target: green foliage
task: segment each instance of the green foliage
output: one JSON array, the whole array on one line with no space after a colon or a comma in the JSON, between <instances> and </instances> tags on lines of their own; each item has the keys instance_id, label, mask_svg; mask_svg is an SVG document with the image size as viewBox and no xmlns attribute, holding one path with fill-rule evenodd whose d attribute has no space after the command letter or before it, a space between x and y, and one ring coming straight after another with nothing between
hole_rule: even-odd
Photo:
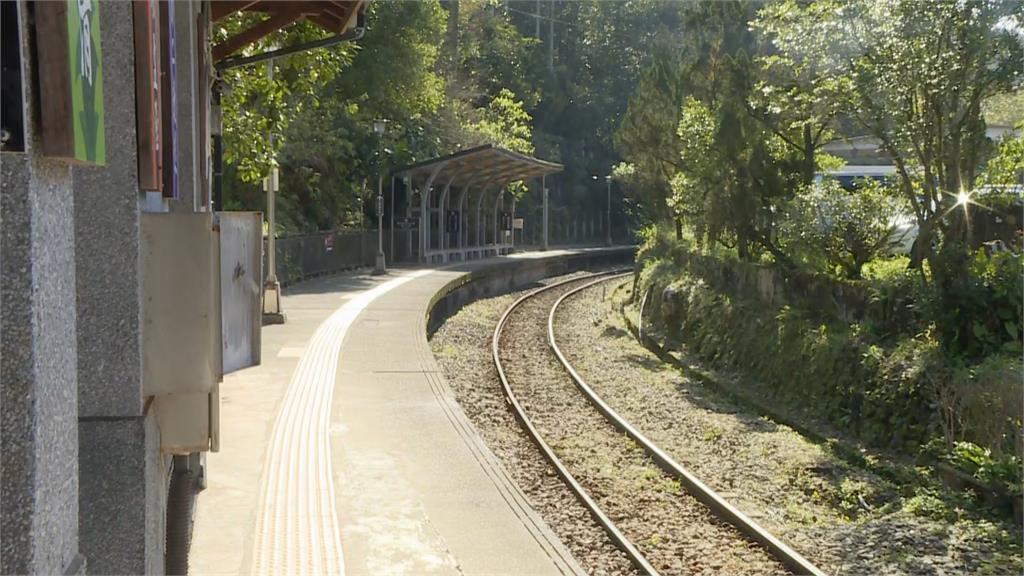
<instances>
[{"instance_id":1,"label":"green foliage","mask_svg":"<svg viewBox=\"0 0 1024 576\"><path fill-rule=\"evenodd\" d=\"M938 494L936 490L925 488L918 488L913 496L903 501L903 509L907 512L914 515L938 521L949 521L955 518L955 513Z\"/></svg>"},{"instance_id":2,"label":"green foliage","mask_svg":"<svg viewBox=\"0 0 1024 576\"><path fill-rule=\"evenodd\" d=\"M990 255L982 248L966 255L960 251L949 251L942 254L938 261L950 279L944 288L943 297L934 299L931 312L941 332L946 336L944 343L952 352L974 358L1000 351L1019 352L1022 348L1022 326L1024 322L1024 263L1020 254L1009 252L997 252ZM954 275L949 271L966 267L966 274Z\"/></svg>"},{"instance_id":3,"label":"green foliage","mask_svg":"<svg viewBox=\"0 0 1024 576\"><path fill-rule=\"evenodd\" d=\"M282 133L298 115L309 109L319 106L321 92L352 60L355 51L352 45L341 45L329 50L306 51L274 62L229 69L223 72L224 93L221 100L224 119L223 128L225 162L236 165L238 177L245 182L258 182L269 173L272 160L283 144ZM245 50L251 54L308 42L319 37L319 28L303 21L276 35L262 39ZM214 39L223 39L255 24L261 16L249 13L241 13L219 26L214 32ZM268 75L268 65L274 68L273 79ZM278 136L272 143L270 138L272 134Z\"/></svg>"},{"instance_id":4,"label":"green foliage","mask_svg":"<svg viewBox=\"0 0 1024 576\"><path fill-rule=\"evenodd\" d=\"M367 35L356 45L345 45L303 53L275 60L273 81L268 78L266 65L237 68L226 73L225 80L231 88L224 98L225 154L225 206L232 209L264 209L260 184L274 157L281 166L281 187L278 198L279 233L363 225L373 215L378 175L395 167L487 141L525 153L533 153L532 118L512 91L500 89L478 104L479 90L468 88L452 69L440 66L448 14L437 1L411 2L381 0L367 5ZM318 29L301 23L274 37L274 41L285 45L314 39ZM515 27L494 22L495 16L468 9L463 16L488 19L510 43L529 44L511 37ZM496 50L485 60L497 66L502 46L494 47L479 39L464 43L465 48ZM248 14L226 23L222 35L252 22ZM390 120L383 139L372 132L373 121L379 117ZM252 47L253 51L270 49L269 40Z\"/></svg>"},{"instance_id":5,"label":"green foliage","mask_svg":"<svg viewBox=\"0 0 1024 576\"><path fill-rule=\"evenodd\" d=\"M653 287L650 315L691 353L715 367L745 373L747 383L772 396L775 402L797 408L873 444L914 454L930 452L935 438L946 439L939 451L952 454L957 442L971 442L988 450L991 462L971 468L961 459L953 462L984 481L1020 484L1020 457L1014 440L1024 427L1020 399L1024 393L1024 375L1018 342L1016 356L993 355L972 363L952 354L939 342L934 326L916 333L876 335L866 324L825 317L809 301L774 309L759 300L709 284L710 268L682 255L690 249L651 229L637 257L641 265L638 295ZM865 267L866 283L895 286L912 281L920 283L916 275L907 276L905 257ZM736 264L718 263L722 267L733 269L725 277L740 278Z\"/></svg>"},{"instance_id":6,"label":"green foliage","mask_svg":"<svg viewBox=\"0 0 1024 576\"><path fill-rule=\"evenodd\" d=\"M480 120L470 125L471 130L479 133L483 140L501 146L510 150L529 155L535 151L532 143L531 118L524 108L523 102L516 99L516 95L509 89L503 88L491 101L481 115Z\"/></svg>"},{"instance_id":7,"label":"green foliage","mask_svg":"<svg viewBox=\"0 0 1024 576\"><path fill-rule=\"evenodd\" d=\"M1020 126L1024 121L1024 90L1017 90L1010 93L1000 94L990 97L983 102L983 114L986 122L991 125Z\"/></svg>"},{"instance_id":8,"label":"green foliage","mask_svg":"<svg viewBox=\"0 0 1024 576\"><path fill-rule=\"evenodd\" d=\"M1021 460L1012 454L1004 454L1000 456L994 456L991 450L970 442L957 442L949 458L950 462L963 470L967 471L986 484L1002 486L1014 494L1021 494Z\"/></svg>"},{"instance_id":9,"label":"green foliage","mask_svg":"<svg viewBox=\"0 0 1024 576\"><path fill-rule=\"evenodd\" d=\"M985 0L958 2L925 2L898 0L892 2L821 0L810 2L782 0L766 5L755 25L779 52L780 63L789 66L795 75L810 67L818 80L815 99L837 103L842 114L876 139L895 164L900 182L898 189L912 207L920 235L915 245L914 262L930 259L938 291L946 290L946 275L961 275L964 270L935 267L934 240L946 251L965 251L956 241L964 224L959 212L951 210L960 191L974 189L978 168L989 154L981 103L991 97L1017 89L1024 80L1024 47L1016 36L1023 22L1019 3Z\"/></svg>"},{"instance_id":10,"label":"green foliage","mask_svg":"<svg viewBox=\"0 0 1024 576\"><path fill-rule=\"evenodd\" d=\"M982 103L1018 89L1024 81L1024 47L1018 37L1024 18L1020 3L994 0L943 2L848 0L781 0L767 4L754 25L776 52L766 64L791 76L809 75L814 81L808 94L819 105L834 104L844 121L880 141L882 150L896 164L899 186L894 188L909 205L919 232L912 253L913 266L928 260L931 274L923 276L934 288L935 310L946 317L936 319L941 340L955 351L980 352L988 344L975 345L974 327L988 323L973 315L983 313L972 301L976 282L970 269L969 210L955 206L960 193L973 190L985 180L979 171L993 151L986 141ZM999 160L992 163L994 172L1009 176L1015 172Z\"/></svg>"},{"instance_id":11,"label":"green foliage","mask_svg":"<svg viewBox=\"0 0 1024 576\"><path fill-rule=\"evenodd\" d=\"M979 185L999 187L1019 186L1024 185L1024 136L1016 136L1008 135L998 142L995 154L986 164L979 178ZM990 205L993 199L988 195L982 201ZM1006 194L1016 200L1020 196L1019 192L1015 194Z\"/></svg>"},{"instance_id":12,"label":"green foliage","mask_svg":"<svg viewBox=\"0 0 1024 576\"><path fill-rule=\"evenodd\" d=\"M788 208L785 220L780 227L782 241L792 253L801 255L812 269L841 270L845 278L858 279L865 264L889 252L902 241L896 229L897 220L904 212L898 197L874 180L862 180L853 191L844 190L836 180L828 179L819 184L814 184L802 190Z\"/></svg>"}]
</instances>

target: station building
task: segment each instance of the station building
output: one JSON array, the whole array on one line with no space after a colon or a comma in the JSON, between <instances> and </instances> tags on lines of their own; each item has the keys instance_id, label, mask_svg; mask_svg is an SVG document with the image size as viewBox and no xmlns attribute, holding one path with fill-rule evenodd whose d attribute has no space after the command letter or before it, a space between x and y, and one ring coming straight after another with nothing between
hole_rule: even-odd
<instances>
[{"instance_id":1,"label":"station building","mask_svg":"<svg viewBox=\"0 0 1024 576\"><path fill-rule=\"evenodd\" d=\"M2 1L2 133L0 215L0 452L0 572L58 574L158 574L176 570L187 535L188 498L172 501L202 480L202 453L218 449L218 387L224 372L259 362L261 215L215 212L219 147L218 69L228 62L246 64L262 57L244 52L253 42L299 20L308 20L325 30L323 45L360 36L362 0L289 2L180 0L97 1L93 0L39 1ZM254 25L213 45L215 25L242 10L252 13Z\"/></svg>"}]
</instances>

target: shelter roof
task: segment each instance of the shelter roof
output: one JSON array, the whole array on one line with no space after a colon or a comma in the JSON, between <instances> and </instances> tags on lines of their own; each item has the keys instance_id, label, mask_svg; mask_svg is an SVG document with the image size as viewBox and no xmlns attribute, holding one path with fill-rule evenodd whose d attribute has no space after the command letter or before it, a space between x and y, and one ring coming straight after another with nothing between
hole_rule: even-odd
<instances>
[{"instance_id":1,"label":"shelter roof","mask_svg":"<svg viewBox=\"0 0 1024 576\"><path fill-rule=\"evenodd\" d=\"M428 179L433 173L434 181L446 184L450 181L453 186L459 188L468 184L483 185L490 183L501 185L517 181L540 177L562 171L563 165L525 155L490 144L486 144L399 168L392 172L393 177L409 177L413 179Z\"/></svg>"}]
</instances>

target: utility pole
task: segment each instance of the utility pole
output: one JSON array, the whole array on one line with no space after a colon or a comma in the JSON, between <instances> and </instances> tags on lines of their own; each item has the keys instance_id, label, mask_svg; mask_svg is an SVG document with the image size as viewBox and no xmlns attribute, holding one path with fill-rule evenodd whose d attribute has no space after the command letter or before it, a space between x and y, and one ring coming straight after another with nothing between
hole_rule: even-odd
<instances>
[{"instance_id":1,"label":"utility pole","mask_svg":"<svg viewBox=\"0 0 1024 576\"><path fill-rule=\"evenodd\" d=\"M540 34L541 4L541 0L536 0L535 30L535 38L540 39Z\"/></svg>"},{"instance_id":2,"label":"utility pole","mask_svg":"<svg viewBox=\"0 0 1024 576\"><path fill-rule=\"evenodd\" d=\"M554 72L553 63L554 37L554 0L551 0L549 7L549 70L552 74ZM539 21L539 15L538 17L538 23Z\"/></svg>"}]
</instances>

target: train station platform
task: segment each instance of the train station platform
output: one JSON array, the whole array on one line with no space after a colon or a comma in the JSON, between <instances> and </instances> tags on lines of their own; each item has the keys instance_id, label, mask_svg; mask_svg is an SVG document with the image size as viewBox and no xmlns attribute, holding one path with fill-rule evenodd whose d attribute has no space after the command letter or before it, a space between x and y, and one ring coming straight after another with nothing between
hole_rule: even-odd
<instances>
[{"instance_id":1,"label":"train station platform","mask_svg":"<svg viewBox=\"0 0 1024 576\"><path fill-rule=\"evenodd\" d=\"M288 323L262 329L262 365L227 375L221 386L221 450L207 456L207 487L197 498L189 567L193 574L275 574L284 572L325 574L581 574L583 570L529 504L456 403L432 355L426 337L426 317L439 292L486 271L507 269L510 283L520 261L537 274L537 265L613 253L614 248L529 252L435 269L396 269L384 277L352 272L296 284L282 299Z\"/></svg>"}]
</instances>

